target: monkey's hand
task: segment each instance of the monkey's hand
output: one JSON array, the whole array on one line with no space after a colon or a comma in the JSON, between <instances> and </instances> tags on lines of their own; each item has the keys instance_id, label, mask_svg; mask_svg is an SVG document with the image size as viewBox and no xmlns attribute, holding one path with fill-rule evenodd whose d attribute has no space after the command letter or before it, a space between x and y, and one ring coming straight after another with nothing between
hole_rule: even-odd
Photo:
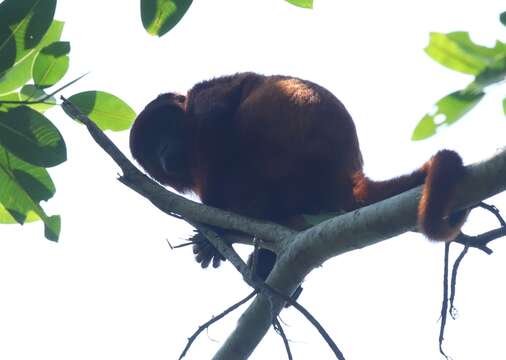
<instances>
[{"instance_id":1,"label":"monkey's hand","mask_svg":"<svg viewBox=\"0 0 506 360\"><path fill-rule=\"evenodd\" d=\"M212 261L212 267L216 268L220 266L222 261L227 260L218 251L207 239L204 235L197 231L197 233L190 239L193 243L193 252L195 255L195 260L200 263L202 268L207 268Z\"/></svg>"}]
</instances>

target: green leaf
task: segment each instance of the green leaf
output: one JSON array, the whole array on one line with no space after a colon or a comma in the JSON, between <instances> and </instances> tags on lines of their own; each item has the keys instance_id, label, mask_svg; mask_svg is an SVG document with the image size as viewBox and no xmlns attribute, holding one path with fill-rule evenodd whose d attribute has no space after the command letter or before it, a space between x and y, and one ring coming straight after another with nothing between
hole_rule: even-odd
<instances>
[{"instance_id":1,"label":"green leaf","mask_svg":"<svg viewBox=\"0 0 506 360\"><path fill-rule=\"evenodd\" d=\"M115 96L106 92L98 91L88 91L73 95L67 99L72 103L84 114L94 121L101 130L106 130L121 131L129 128L135 119L136 115L133 109L122 100ZM72 117L69 113L68 115Z\"/></svg>"},{"instance_id":2,"label":"green leaf","mask_svg":"<svg viewBox=\"0 0 506 360\"><path fill-rule=\"evenodd\" d=\"M0 146L0 222L5 223L11 223L14 221L21 224L38 219L44 220L46 238L57 242L60 229L59 216L47 216L39 204L42 201L46 201L54 195L55 189L53 182L44 168L33 166L18 158L4 148Z\"/></svg>"},{"instance_id":3,"label":"green leaf","mask_svg":"<svg viewBox=\"0 0 506 360\"><path fill-rule=\"evenodd\" d=\"M59 21L53 21L53 22L40 43L34 48L29 51L24 58L17 60L14 66L4 72L0 71L0 94L5 94L13 91L26 84L32 77L32 69L35 58L40 49L60 39L63 29L64 23Z\"/></svg>"},{"instance_id":4,"label":"green leaf","mask_svg":"<svg viewBox=\"0 0 506 360\"><path fill-rule=\"evenodd\" d=\"M312 9L313 7L313 0L285 0L292 4L299 7Z\"/></svg>"},{"instance_id":5,"label":"green leaf","mask_svg":"<svg viewBox=\"0 0 506 360\"><path fill-rule=\"evenodd\" d=\"M13 36L12 32L9 27L8 27L3 24L0 27L0 73L2 73L14 65L16 58L16 43Z\"/></svg>"},{"instance_id":6,"label":"green leaf","mask_svg":"<svg viewBox=\"0 0 506 360\"><path fill-rule=\"evenodd\" d=\"M0 144L15 155L25 161L36 166L49 167L57 165L66 160L66 148L62 137L57 128L42 114L26 106L19 106L21 107L12 108L5 112L0 112Z\"/></svg>"},{"instance_id":7,"label":"green leaf","mask_svg":"<svg viewBox=\"0 0 506 360\"><path fill-rule=\"evenodd\" d=\"M36 86L43 88L49 87L61 80L67 71L69 66L69 58L67 55L70 51L70 46L69 42L65 42L57 41L43 48L36 57L33 68L33 78Z\"/></svg>"},{"instance_id":8,"label":"green leaf","mask_svg":"<svg viewBox=\"0 0 506 360\"><path fill-rule=\"evenodd\" d=\"M412 140L422 140L432 136L436 134L437 126L434 121L434 117L432 115L426 114L419 122L416 127L412 135Z\"/></svg>"},{"instance_id":9,"label":"green leaf","mask_svg":"<svg viewBox=\"0 0 506 360\"><path fill-rule=\"evenodd\" d=\"M501 82L505 79L506 75L506 55L488 66L482 71L477 75L474 81L470 86L476 85L482 89L489 85Z\"/></svg>"},{"instance_id":10,"label":"green leaf","mask_svg":"<svg viewBox=\"0 0 506 360\"><path fill-rule=\"evenodd\" d=\"M505 26L506 26L506 11L502 13L501 13L499 18L501 23Z\"/></svg>"},{"instance_id":11,"label":"green leaf","mask_svg":"<svg viewBox=\"0 0 506 360\"><path fill-rule=\"evenodd\" d=\"M476 44L471 40L468 32L458 31L460 32L452 32L447 34L448 38L453 41L463 50L467 53L479 58L485 62L489 65L495 62L506 55L506 44L496 40L495 46L492 48L483 46Z\"/></svg>"},{"instance_id":12,"label":"green leaf","mask_svg":"<svg viewBox=\"0 0 506 360\"><path fill-rule=\"evenodd\" d=\"M505 117L506 115L506 98L504 98L503 101L503 110Z\"/></svg>"},{"instance_id":13,"label":"green leaf","mask_svg":"<svg viewBox=\"0 0 506 360\"><path fill-rule=\"evenodd\" d=\"M61 229L61 217L58 215L54 215L44 220L45 237L49 240L57 242L58 240Z\"/></svg>"},{"instance_id":14,"label":"green leaf","mask_svg":"<svg viewBox=\"0 0 506 360\"><path fill-rule=\"evenodd\" d=\"M3 95L0 96L0 112L7 112L9 108L17 107L20 105L18 104L2 103L2 101L21 101L20 94L15 92Z\"/></svg>"},{"instance_id":15,"label":"green leaf","mask_svg":"<svg viewBox=\"0 0 506 360\"><path fill-rule=\"evenodd\" d=\"M41 41L43 37L51 25L56 5L56 0L6 0L0 4L0 23L7 27L11 33L11 38L15 45L15 62L10 65L18 64L28 57ZM0 67L0 76L9 68Z\"/></svg>"},{"instance_id":16,"label":"green leaf","mask_svg":"<svg viewBox=\"0 0 506 360\"><path fill-rule=\"evenodd\" d=\"M484 68L499 57L506 55L506 46L498 41L495 48L489 48L476 45L470 39L468 33L462 32L449 33L451 34L433 33L430 34L430 38L429 45L425 48L425 52L436 61L449 68L460 72L474 75L478 75Z\"/></svg>"},{"instance_id":17,"label":"green leaf","mask_svg":"<svg viewBox=\"0 0 506 360\"><path fill-rule=\"evenodd\" d=\"M0 166L7 170L11 176L27 193L31 198L38 202L49 200L54 194L56 189L54 184L46 169L42 167L34 166L20 159L0 145Z\"/></svg>"},{"instance_id":18,"label":"green leaf","mask_svg":"<svg viewBox=\"0 0 506 360\"><path fill-rule=\"evenodd\" d=\"M33 48L37 46L52 23L56 5L56 0L4 0L0 5L0 22L4 24L8 24L16 38L18 49L24 50L17 53L17 58L23 55L23 51Z\"/></svg>"},{"instance_id":19,"label":"green leaf","mask_svg":"<svg viewBox=\"0 0 506 360\"><path fill-rule=\"evenodd\" d=\"M442 98L436 103L437 111L433 114L426 114L417 125L412 135L412 140L421 140L429 137L435 134L438 127L453 124L469 111L483 98L484 94L483 92L475 93L471 93L464 91L457 91Z\"/></svg>"},{"instance_id":20,"label":"green leaf","mask_svg":"<svg viewBox=\"0 0 506 360\"><path fill-rule=\"evenodd\" d=\"M18 224L18 223L5 207L0 203L0 224ZM40 217L33 211L28 211L25 218L24 223L28 223L40 220Z\"/></svg>"},{"instance_id":21,"label":"green leaf","mask_svg":"<svg viewBox=\"0 0 506 360\"><path fill-rule=\"evenodd\" d=\"M143 25L147 32L152 35L162 36L174 27L182 18L192 3L192 0L141 0L141 17Z\"/></svg>"}]
</instances>

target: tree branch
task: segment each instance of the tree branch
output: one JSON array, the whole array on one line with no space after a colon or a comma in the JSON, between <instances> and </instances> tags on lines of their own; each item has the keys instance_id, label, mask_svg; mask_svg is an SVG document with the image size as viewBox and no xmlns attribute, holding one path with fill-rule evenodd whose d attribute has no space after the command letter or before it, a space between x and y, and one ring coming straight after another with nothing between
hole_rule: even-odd
<instances>
[{"instance_id":1,"label":"tree branch","mask_svg":"<svg viewBox=\"0 0 506 360\"><path fill-rule=\"evenodd\" d=\"M279 257L273 270L266 281L266 285L283 294L291 294L310 271L332 257L377 243L415 228L416 224L416 216L421 187L416 188L399 195L326 221L305 231L298 233L279 225L255 220L196 203L170 192L141 173L128 160L93 123L69 102L62 98L64 107L72 113L76 119L85 124L95 141L118 163L124 174L119 180L124 184L148 199L158 208L170 215L175 213L181 215L187 221L212 225L227 229L240 231L270 242L272 246L278 250ZM239 320L236 328L212 359L218 360L227 359L246 360L268 330L274 317L281 311L284 301L281 297L267 296L263 291L255 299ZM455 210L469 207L506 189L506 151L503 150L490 159L466 167L467 173L458 187L456 194Z\"/></svg>"}]
</instances>

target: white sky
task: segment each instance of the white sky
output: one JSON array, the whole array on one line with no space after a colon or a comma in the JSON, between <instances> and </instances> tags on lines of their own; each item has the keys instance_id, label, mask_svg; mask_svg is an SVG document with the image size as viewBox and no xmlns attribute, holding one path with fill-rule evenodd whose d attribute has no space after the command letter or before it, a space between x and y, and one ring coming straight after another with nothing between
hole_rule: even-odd
<instances>
[{"instance_id":1,"label":"white sky","mask_svg":"<svg viewBox=\"0 0 506 360\"><path fill-rule=\"evenodd\" d=\"M305 78L324 85L343 101L356 121L368 175L383 179L414 169L442 147L456 149L469 164L492 155L496 149L505 145L506 122L500 107L505 88L495 88L471 114L450 129L425 142L412 143L409 136L416 123L438 98L465 85L471 78L442 68L423 53L430 31L470 30L475 39L491 45L498 36L505 40L506 29L496 19L506 8L503 1L431 0L416 2L385 0L342 1L316 0L314 11L299 9L281 0L222 0L196 1L180 24L162 39L149 37L141 27L138 1L124 0L58 1L57 18L66 22L63 40L71 41L71 69L66 80L91 70L91 74L63 94L93 89L105 90L120 96L138 111L161 91L184 91L197 82L215 76L248 70L269 74L286 74ZM203 271L193 262L189 248L171 252L165 238L179 244L189 233L190 227L168 218L115 180L118 170L81 127L69 120L58 108L47 113L65 135L69 161L51 171L58 189L55 197L46 207L49 213L62 213L63 227L59 244L44 240L41 224L0 227L0 359L16 360L35 359L176 359L193 330L250 291L229 263L217 271ZM300 302L313 312L334 338L348 360L379 359L439 359L437 344L441 296L443 247L415 234L406 235L330 260L306 279ZM504 285L506 241L494 241L492 257L472 250L461 266L456 305L461 317L448 323L446 349L454 359L505 359L506 290ZM332 355L315 330L291 308L281 315L296 359L332 359ZM240 310L202 334L189 352L187 359L209 359L233 328ZM281 340L271 331L250 358L254 359L287 359ZM471 234L497 226L491 215L473 215L466 229ZM110 135L127 154L128 133ZM489 201L506 212L506 196Z\"/></svg>"}]
</instances>

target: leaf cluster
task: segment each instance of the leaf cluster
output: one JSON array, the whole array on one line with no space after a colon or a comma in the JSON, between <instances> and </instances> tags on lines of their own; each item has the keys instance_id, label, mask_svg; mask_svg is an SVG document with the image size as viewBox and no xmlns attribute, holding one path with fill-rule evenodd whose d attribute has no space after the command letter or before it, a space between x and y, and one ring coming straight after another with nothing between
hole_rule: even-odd
<instances>
[{"instance_id":1,"label":"leaf cluster","mask_svg":"<svg viewBox=\"0 0 506 360\"><path fill-rule=\"evenodd\" d=\"M23 224L38 220L43 220L46 239L57 241L59 236L61 220L59 215L47 215L40 203L52 198L56 190L47 168L59 165L66 160L66 145L62 136L58 129L44 113L57 104L54 95L81 78L74 80L52 91L50 90L63 79L69 68L70 42L60 40L65 23L54 19L57 0L6 0L0 3L0 224ZM102 129L109 129L117 131L129 128L135 117L135 112L125 103L113 95L100 91L87 91L70 96L70 99Z\"/></svg>"},{"instance_id":2,"label":"leaf cluster","mask_svg":"<svg viewBox=\"0 0 506 360\"><path fill-rule=\"evenodd\" d=\"M412 135L412 140L422 140L434 135L438 129L443 126L451 125L460 119L483 99L487 88L503 81L506 76L506 44L497 40L494 47L488 47L477 44L472 41L468 32L459 31L446 34L440 33L431 33L429 44L424 50L431 58L449 69L475 77L465 88L455 91L445 96L436 102L436 110L425 115L418 123ZM500 20L506 27L506 11L500 15ZM506 97L502 105L504 114L506 115Z\"/></svg>"}]
</instances>

